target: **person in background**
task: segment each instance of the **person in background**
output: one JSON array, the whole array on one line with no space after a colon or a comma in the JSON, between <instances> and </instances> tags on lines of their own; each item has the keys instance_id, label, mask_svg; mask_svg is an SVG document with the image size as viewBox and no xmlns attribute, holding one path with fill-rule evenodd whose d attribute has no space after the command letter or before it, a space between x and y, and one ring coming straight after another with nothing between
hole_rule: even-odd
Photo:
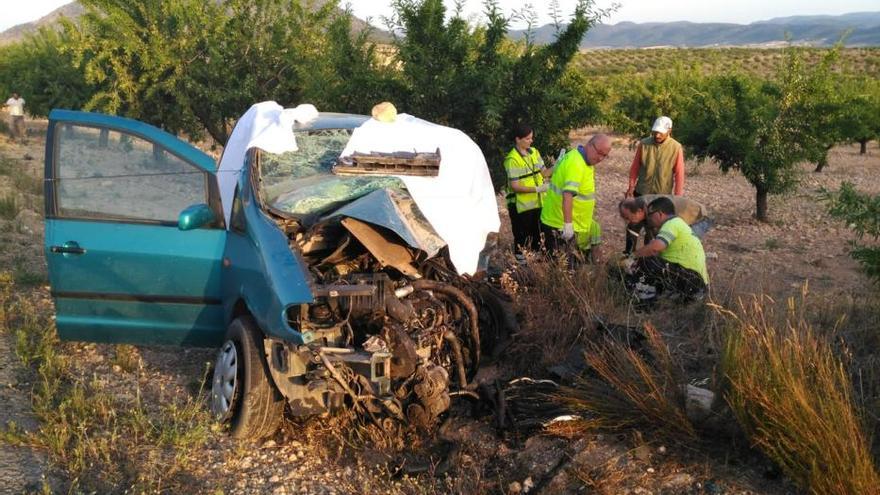
<instances>
[{"instance_id":1,"label":"person in background","mask_svg":"<svg viewBox=\"0 0 880 495\"><path fill-rule=\"evenodd\" d=\"M660 197L668 198L674 205L675 213L690 226L694 234L701 239L712 226L714 222L709 218L707 209L701 204L696 201L681 196L667 195L647 195L636 198L628 198L621 201L618 207L621 218L627 222L626 243L624 254L631 254L637 243L638 238L644 229L644 243L647 244L656 236L657 232L649 227L646 221L648 204Z\"/></svg>"},{"instance_id":2,"label":"person in background","mask_svg":"<svg viewBox=\"0 0 880 495\"><path fill-rule=\"evenodd\" d=\"M611 152L611 140L606 134L595 134L585 146L580 146L567 152L556 166L551 178L549 190L544 201L540 216L542 232L550 254L574 242L580 250L596 261L600 259L601 227L594 219L595 199L595 166L606 158Z\"/></svg>"},{"instance_id":3,"label":"person in background","mask_svg":"<svg viewBox=\"0 0 880 495\"><path fill-rule=\"evenodd\" d=\"M669 197L659 197L648 204L646 215L649 226L658 229L657 237L633 253L634 261L628 268L627 285L640 300L649 300L660 294L669 293L679 296L686 301L702 299L705 295L709 282L704 250L701 242L684 220L675 214L675 206Z\"/></svg>"},{"instance_id":4,"label":"person in background","mask_svg":"<svg viewBox=\"0 0 880 495\"><path fill-rule=\"evenodd\" d=\"M543 198L550 184L543 180L552 172L546 167L539 151L533 147L534 133L530 126L520 123L513 128L514 146L505 157L504 166L508 178L507 189L507 204L514 241L514 251L518 262L525 263L524 249L536 251L541 250L540 227L541 223L540 218Z\"/></svg>"},{"instance_id":5,"label":"person in background","mask_svg":"<svg viewBox=\"0 0 880 495\"><path fill-rule=\"evenodd\" d=\"M20 141L24 140L25 135L24 114L24 110L25 100L20 97L18 93L13 92L11 97L5 101L5 106L11 117L11 130L13 139L16 139Z\"/></svg>"},{"instance_id":6,"label":"person in background","mask_svg":"<svg viewBox=\"0 0 880 495\"><path fill-rule=\"evenodd\" d=\"M683 146L671 137L672 121L668 116L661 116L654 121L652 128L652 135L640 140L637 147L630 169L628 188L625 193L624 198L638 197L644 195L668 195L672 194L679 196L683 195L685 179ZM627 235L627 252L631 251L635 246L630 243L635 240ZM627 230L634 230L636 226L630 225Z\"/></svg>"}]
</instances>

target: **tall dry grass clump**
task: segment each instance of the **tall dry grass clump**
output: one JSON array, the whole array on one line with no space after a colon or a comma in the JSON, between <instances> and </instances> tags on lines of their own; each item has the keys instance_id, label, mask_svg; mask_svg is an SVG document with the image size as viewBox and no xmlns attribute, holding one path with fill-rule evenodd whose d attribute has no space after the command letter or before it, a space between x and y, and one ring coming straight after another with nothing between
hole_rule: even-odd
<instances>
[{"instance_id":1,"label":"tall dry grass clump","mask_svg":"<svg viewBox=\"0 0 880 495\"><path fill-rule=\"evenodd\" d=\"M513 296L516 309L521 318L522 324L509 354L510 362L523 373L545 372L547 366L559 364L577 346L594 339L597 335L596 329L603 320L624 320L618 314L623 305L618 302L625 296L610 282L605 265L580 264L571 269L565 258L549 260L539 254L531 255L527 266L519 267L501 277L506 290Z\"/></svg>"},{"instance_id":2,"label":"tall dry grass clump","mask_svg":"<svg viewBox=\"0 0 880 495\"><path fill-rule=\"evenodd\" d=\"M768 296L754 298L749 304L741 303L738 314L722 310L732 321L721 363L726 399L751 442L777 463L793 481L814 494L859 494L878 493L880 483L860 417L854 406L852 385L845 367L835 354L830 340L817 332L808 324L800 307L790 298L785 316L774 315L774 303Z\"/></svg>"},{"instance_id":3,"label":"tall dry grass clump","mask_svg":"<svg viewBox=\"0 0 880 495\"><path fill-rule=\"evenodd\" d=\"M686 441L696 438L696 432L686 413L686 392L680 371L660 333L651 324L646 324L644 330L645 339L641 350L632 344L610 336L590 345L583 355L593 374L578 379L573 387L563 387L556 399L577 411L585 413L595 419L600 426L616 429L631 427L648 427Z\"/></svg>"}]
</instances>

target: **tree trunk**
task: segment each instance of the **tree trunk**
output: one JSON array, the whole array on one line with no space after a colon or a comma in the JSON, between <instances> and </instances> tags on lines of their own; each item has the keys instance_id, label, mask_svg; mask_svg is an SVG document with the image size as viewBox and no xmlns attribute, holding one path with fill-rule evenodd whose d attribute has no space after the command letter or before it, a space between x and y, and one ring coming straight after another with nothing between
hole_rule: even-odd
<instances>
[{"instance_id":1,"label":"tree trunk","mask_svg":"<svg viewBox=\"0 0 880 495\"><path fill-rule=\"evenodd\" d=\"M860 155L862 155L866 154L867 150L867 144L868 140L861 140L859 141L860 145Z\"/></svg>"},{"instance_id":2,"label":"tree trunk","mask_svg":"<svg viewBox=\"0 0 880 495\"><path fill-rule=\"evenodd\" d=\"M766 189L762 187L756 187L756 216L757 220L764 222L768 222L767 209L767 203L768 193Z\"/></svg>"},{"instance_id":3,"label":"tree trunk","mask_svg":"<svg viewBox=\"0 0 880 495\"><path fill-rule=\"evenodd\" d=\"M824 168L828 165L827 156L827 150L820 158L817 163L817 165L814 171L814 172L818 173L822 172Z\"/></svg>"}]
</instances>

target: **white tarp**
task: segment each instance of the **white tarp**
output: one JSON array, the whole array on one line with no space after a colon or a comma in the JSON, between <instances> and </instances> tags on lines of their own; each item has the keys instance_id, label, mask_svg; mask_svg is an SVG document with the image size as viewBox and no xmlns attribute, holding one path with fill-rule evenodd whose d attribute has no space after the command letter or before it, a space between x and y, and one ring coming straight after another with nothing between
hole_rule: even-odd
<instances>
[{"instance_id":1,"label":"white tarp","mask_svg":"<svg viewBox=\"0 0 880 495\"><path fill-rule=\"evenodd\" d=\"M465 134L459 130L431 123L406 114L399 114L395 121L387 123L370 119L355 130L341 156L347 156L355 153L408 151L417 152L433 152L440 148L441 162L438 177L399 176L421 211L440 237L447 243L452 263L460 274L473 274L477 269L479 254L483 248L488 234L500 230L500 221L494 191L485 159L479 147Z\"/></svg>"},{"instance_id":2,"label":"white tarp","mask_svg":"<svg viewBox=\"0 0 880 495\"><path fill-rule=\"evenodd\" d=\"M239 119L224 149L220 162L217 175L225 221L228 229L230 220L233 196L248 150L255 147L274 154L298 150L292 129L294 122L307 122L317 117L318 113L315 107L309 104L302 104L292 109L285 109L272 100L255 104Z\"/></svg>"},{"instance_id":3,"label":"white tarp","mask_svg":"<svg viewBox=\"0 0 880 495\"><path fill-rule=\"evenodd\" d=\"M400 151L433 152L440 148L441 162L438 177L400 176L417 205L438 234L449 245L450 258L459 274L473 274L477 269L479 255L490 232L499 232L500 222L494 192L487 165L480 149L468 136L459 130L431 123L406 114L400 114L394 122L384 123L371 118L355 130L341 156L347 156L355 152L393 152ZM294 121L306 122L316 117L317 113L313 105L300 105L293 109L284 109L275 102L263 102L254 105L239 119L223 153L218 171L218 179L227 227L229 223L233 196L248 149L257 147L270 153L276 154L298 150L292 129Z\"/></svg>"}]
</instances>

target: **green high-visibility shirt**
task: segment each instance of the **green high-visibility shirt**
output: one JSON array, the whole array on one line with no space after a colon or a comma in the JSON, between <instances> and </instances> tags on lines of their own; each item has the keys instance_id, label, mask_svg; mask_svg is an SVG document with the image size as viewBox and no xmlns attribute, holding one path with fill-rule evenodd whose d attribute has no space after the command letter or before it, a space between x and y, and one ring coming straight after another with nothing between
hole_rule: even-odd
<instances>
[{"instance_id":1,"label":"green high-visibility shirt","mask_svg":"<svg viewBox=\"0 0 880 495\"><path fill-rule=\"evenodd\" d=\"M663 259L699 273L705 283L709 283L704 250L700 240L693 233L691 229L684 220L676 216L667 219L660 228L657 238L663 241L668 246L658 255Z\"/></svg>"},{"instance_id":2,"label":"green high-visibility shirt","mask_svg":"<svg viewBox=\"0 0 880 495\"><path fill-rule=\"evenodd\" d=\"M536 209L541 207L541 194L536 192L522 193L515 192L510 184L514 181L519 181L520 185L527 187L536 187L543 184L544 179L541 173L544 168L544 163L538 150L534 147L530 148L528 156L524 156L514 147L507 155L504 161L504 166L508 176L508 189L507 200L508 204L515 204L518 213Z\"/></svg>"},{"instance_id":3,"label":"green high-visibility shirt","mask_svg":"<svg viewBox=\"0 0 880 495\"><path fill-rule=\"evenodd\" d=\"M541 213L541 222L555 229L562 229L564 222L562 207L563 193L567 192L573 194L572 221L575 232L595 232L593 225L593 215L595 204L595 184L594 167L586 162L579 148L567 152L557 166L551 178L548 192L545 198Z\"/></svg>"}]
</instances>

